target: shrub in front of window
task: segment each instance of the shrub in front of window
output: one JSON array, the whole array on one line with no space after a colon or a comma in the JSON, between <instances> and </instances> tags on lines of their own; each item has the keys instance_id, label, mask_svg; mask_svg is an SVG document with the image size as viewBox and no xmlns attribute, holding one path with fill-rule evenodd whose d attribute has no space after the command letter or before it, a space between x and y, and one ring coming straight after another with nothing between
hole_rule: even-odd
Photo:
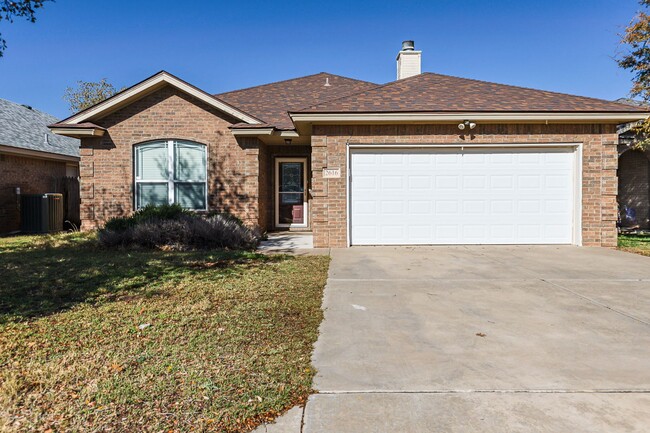
<instances>
[{"instance_id":1,"label":"shrub in front of window","mask_svg":"<svg viewBox=\"0 0 650 433\"><path fill-rule=\"evenodd\" d=\"M227 213L223 213L204 216L185 210L178 205L165 205L160 207L148 206L137 212L132 217L116 218L109 221L103 229L99 231L99 242L106 247L121 247L137 246L147 248L154 248L184 250L189 249L254 249L262 238L259 230L247 227L237 218Z\"/></svg>"},{"instance_id":2,"label":"shrub in front of window","mask_svg":"<svg viewBox=\"0 0 650 433\"><path fill-rule=\"evenodd\" d=\"M135 212L130 216L126 217L116 217L109 219L106 223L104 228L108 230L119 231L123 231L138 224L152 220L175 220L179 219L183 216L194 214L190 211L185 209L178 204L164 204L159 206L150 204L142 208Z\"/></svg>"}]
</instances>

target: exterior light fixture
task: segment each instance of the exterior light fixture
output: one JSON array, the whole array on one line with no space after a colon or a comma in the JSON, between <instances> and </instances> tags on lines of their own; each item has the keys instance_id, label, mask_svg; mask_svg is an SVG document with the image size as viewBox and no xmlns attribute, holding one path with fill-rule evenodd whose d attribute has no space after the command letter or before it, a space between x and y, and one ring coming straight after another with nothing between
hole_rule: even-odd
<instances>
[{"instance_id":1,"label":"exterior light fixture","mask_svg":"<svg viewBox=\"0 0 650 433\"><path fill-rule=\"evenodd\" d=\"M477 126L476 123L472 122L468 120L466 120L459 124L458 125L458 129L461 130L465 130L466 128L473 129Z\"/></svg>"}]
</instances>

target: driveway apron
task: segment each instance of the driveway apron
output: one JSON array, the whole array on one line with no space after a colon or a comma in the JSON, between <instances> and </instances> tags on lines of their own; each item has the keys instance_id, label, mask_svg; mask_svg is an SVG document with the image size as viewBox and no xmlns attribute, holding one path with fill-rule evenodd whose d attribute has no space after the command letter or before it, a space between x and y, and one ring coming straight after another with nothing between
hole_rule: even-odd
<instances>
[{"instance_id":1,"label":"driveway apron","mask_svg":"<svg viewBox=\"0 0 650 433\"><path fill-rule=\"evenodd\" d=\"M324 299L325 317L312 360L318 372L313 386L319 392L311 396L303 413L303 432L490 432L527 431L554 432L575 431L584 432L648 431L650 417L650 258L606 249L563 246L460 246L456 247L357 247L332 251L332 261Z\"/></svg>"}]
</instances>

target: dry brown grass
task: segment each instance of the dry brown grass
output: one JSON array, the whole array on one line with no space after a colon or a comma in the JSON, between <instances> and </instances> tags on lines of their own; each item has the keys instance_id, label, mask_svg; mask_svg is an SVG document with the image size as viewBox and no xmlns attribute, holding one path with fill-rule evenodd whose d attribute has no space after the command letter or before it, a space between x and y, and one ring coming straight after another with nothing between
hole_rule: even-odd
<instances>
[{"instance_id":1,"label":"dry brown grass","mask_svg":"<svg viewBox=\"0 0 650 433\"><path fill-rule=\"evenodd\" d=\"M242 252L181 252L106 250L97 247L92 236L79 234L48 237L23 237L0 240L0 431L92 431L247 431L259 423L306 399L310 391L313 372L309 360L322 316L320 305L328 264L328 257L268 257Z\"/></svg>"}]
</instances>

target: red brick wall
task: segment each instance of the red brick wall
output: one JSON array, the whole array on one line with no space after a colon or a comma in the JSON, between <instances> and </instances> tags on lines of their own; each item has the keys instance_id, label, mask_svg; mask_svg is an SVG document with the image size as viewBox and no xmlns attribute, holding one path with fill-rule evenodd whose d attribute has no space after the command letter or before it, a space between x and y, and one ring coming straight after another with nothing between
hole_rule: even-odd
<instances>
[{"instance_id":1,"label":"red brick wall","mask_svg":"<svg viewBox=\"0 0 650 433\"><path fill-rule=\"evenodd\" d=\"M51 192L55 192L55 180L64 177L66 173L66 163L56 161L0 154L0 234L20 230L20 210L18 198L15 193L15 188L19 187L22 194L37 194Z\"/></svg>"},{"instance_id":2,"label":"red brick wall","mask_svg":"<svg viewBox=\"0 0 650 433\"><path fill-rule=\"evenodd\" d=\"M619 157L618 177L619 181L618 195L620 204L628 206L636 211L636 223L642 228L648 228L650 225L650 162L649 158L650 154L635 150L628 150ZM623 221L626 226L634 225L634 223L627 221Z\"/></svg>"},{"instance_id":3,"label":"red brick wall","mask_svg":"<svg viewBox=\"0 0 650 433\"><path fill-rule=\"evenodd\" d=\"M614 125L479 125L473 138L459 135L456 125L431 125L315 126L312 138L312 187L314 195L311 201L314 242L315 247L345 247L347 243L346 156L346 144L401 143L449 144L456 143L523 143L583 143L582 228L583 245L612 247L616 246L617 190L617 137ZM322 169L328 167L341 167L341 179L322 179Z\"/></svg>"},{"instance_id":4,"label":"red brick wall","mask_svg":"<svg viewBox=\"0 0 650 433\"><path fill-rule=\"evenodd\" d=\"M95 122L109 131L101 138L83 139L81 143L81 163L80 167L82 228L87 229L98 227L110 217L129 214L134 211L133 178L133 145L157 139L179 139L197 142L208 146L208 210L225 211L233 213L249 224L260 225L259 202L259 184L260 142L255 138L236 139L228 128L237 121L191 96L167 86Z\"/></svg>"}]
</instances>

